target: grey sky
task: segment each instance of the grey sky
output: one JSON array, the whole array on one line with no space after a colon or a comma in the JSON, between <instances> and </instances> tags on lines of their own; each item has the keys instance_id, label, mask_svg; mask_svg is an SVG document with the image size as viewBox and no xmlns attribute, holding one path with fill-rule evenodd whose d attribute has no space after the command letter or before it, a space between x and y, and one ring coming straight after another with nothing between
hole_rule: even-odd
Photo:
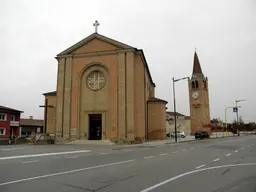
<instances>
[{"instance_id":1,"label":"grey sky","mask_svg":"<svg viewBox=\"0 0 256 192\"><path fill-rule=\"evenodd\" d=\"M203 72L209 78L211 118L219 117L223 120L225 106L233 106L235 99L244 99L248 100L242 103L241 116L247 121L256 121L256 92L255 88L256 78L256 0L250 0L160 0L156 1L146 0L135 1L101 0L79 0L37 0L0 0L0 40L1 64L0 77L1 85L0 104L19 109L24 110L23 117L33 116L37 118L43 118L43 109L38 107L44 100L42 93L56 90L57 62L54 57L60 52L94 32L92 24L96 19L100 22L99 33L127 44L144 50L151 72L153 79L156 84L156 96L169 101L168 109L173 110L172 93L172 77L178 78L187 76L191 76L193 61L194 47L197 48L199 57ZM189 115L188 90L187 81L177 83L177 111ZM228 117L232 121L235 115L229 110Z\"/></svg>"}]
</instances>

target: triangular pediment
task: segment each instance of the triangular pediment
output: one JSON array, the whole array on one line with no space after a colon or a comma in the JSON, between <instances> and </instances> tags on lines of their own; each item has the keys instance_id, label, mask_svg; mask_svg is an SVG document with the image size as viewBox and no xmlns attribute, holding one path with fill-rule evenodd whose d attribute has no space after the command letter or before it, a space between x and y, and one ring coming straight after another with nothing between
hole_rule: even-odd
<instances>
[{"instance_id":1,"label":"triangular pediment","mask_svg":"<svg viewBox=\"0 0 256 192\"><path fill-rule=\"evenodd\" d=\"M123 49L134 49L134 47L132 47L123 43L117 41L104 36L97 33L93 33L93 34L89 36L60 53L56 56L59 56L71 54L92 53L93 52L107 51Z\"/></svg>"}]
</instances>

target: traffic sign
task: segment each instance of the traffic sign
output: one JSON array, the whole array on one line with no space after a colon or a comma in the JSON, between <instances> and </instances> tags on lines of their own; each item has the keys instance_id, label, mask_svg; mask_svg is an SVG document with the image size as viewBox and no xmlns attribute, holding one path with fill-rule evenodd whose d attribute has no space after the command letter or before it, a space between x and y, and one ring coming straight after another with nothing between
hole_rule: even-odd
<instances>
[{"instance_id":1,"label":"traffic sign","mask_svg":"<svg viewBox=\"0 0 256 192\"><path fill-rule=\"evenodd\" d=\"M233 110L233 112L238 112L238 108L236 107L234 107Z\"/></svg>"}]
</instances>

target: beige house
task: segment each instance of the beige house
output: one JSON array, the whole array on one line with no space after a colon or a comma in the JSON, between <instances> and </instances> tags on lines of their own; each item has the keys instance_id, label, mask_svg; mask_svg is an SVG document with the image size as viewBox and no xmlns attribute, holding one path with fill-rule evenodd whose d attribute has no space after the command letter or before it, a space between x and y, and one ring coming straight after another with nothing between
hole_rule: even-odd
<instances>
[{"instance_id":1,"label":"beige house","mask_svg":"<svg viewBox=\"0 0 256 192\"><path fill-rule=\"evenodd\" d=\"M177 112L176 113L176 123L177 131L184 131L186 135L190 135L191 133L191 128L190 117L188 116L186 116ZM166 133L174 132L175 131L174 116L174 112L167 111L166 114Z\"/></svg>"},{"instance_id":2,"label":"beige house","mask_svg":"<svg viewBox=\"0 0 256 192\"><path fill-rule=\"evenodd\" d=\"M48 104L53 106L53 108L48 108L47 119L47 133L55 133L57 142L62 142L66 140L86 139L91 140L138 140L143 141L149 139L163 139L166 135L165 111L167 102L161 99L155 98L155 83L153 82L143 50L135 48L104 36L97 33L94 33L57 55L56 58L58 62L57 87L57 91L46 93L43 94Z\"/></svg>"}]
</instances>

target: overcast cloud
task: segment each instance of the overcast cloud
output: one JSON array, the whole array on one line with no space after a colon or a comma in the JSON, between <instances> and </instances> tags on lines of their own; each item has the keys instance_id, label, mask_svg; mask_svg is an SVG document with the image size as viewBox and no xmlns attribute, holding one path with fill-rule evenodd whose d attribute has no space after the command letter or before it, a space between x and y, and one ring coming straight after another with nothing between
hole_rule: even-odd
<instances>
[{"instance_id":1,"label":"overcast cloud","mask_svg":"<svg viewBox=\"0 0 256 192\"><path fill-rule=\"evenodd\" d=\"M38 107L45 102L42 93L56 90L57 68L57 62L54 57L60 52L94 32L93 23L96 19L100 22L99 33L127 44L144 50L156 88L156 96L168 101L168 110L173 110L172 93L172 77L178 78L192 75L194 47L196 47L203 72L209 78L211 118L219 117L223 120L225 107L234 105L236 99L246 99L239 114L247 121L256 121L256 98L255 94L256 72L256 0L160 0L156 1L146 0L135 1L101 0L64 0L0 0L0 49L1 61L0 79L1 85L0 104L19 109L24 111L23 117L33 116L37 118L43 118L43 109ZM177 83L177 111L189 115L188 85L186 81ZM228 120L234 120L234 114L229 110Z\"/></svg>"}]
</instances>

